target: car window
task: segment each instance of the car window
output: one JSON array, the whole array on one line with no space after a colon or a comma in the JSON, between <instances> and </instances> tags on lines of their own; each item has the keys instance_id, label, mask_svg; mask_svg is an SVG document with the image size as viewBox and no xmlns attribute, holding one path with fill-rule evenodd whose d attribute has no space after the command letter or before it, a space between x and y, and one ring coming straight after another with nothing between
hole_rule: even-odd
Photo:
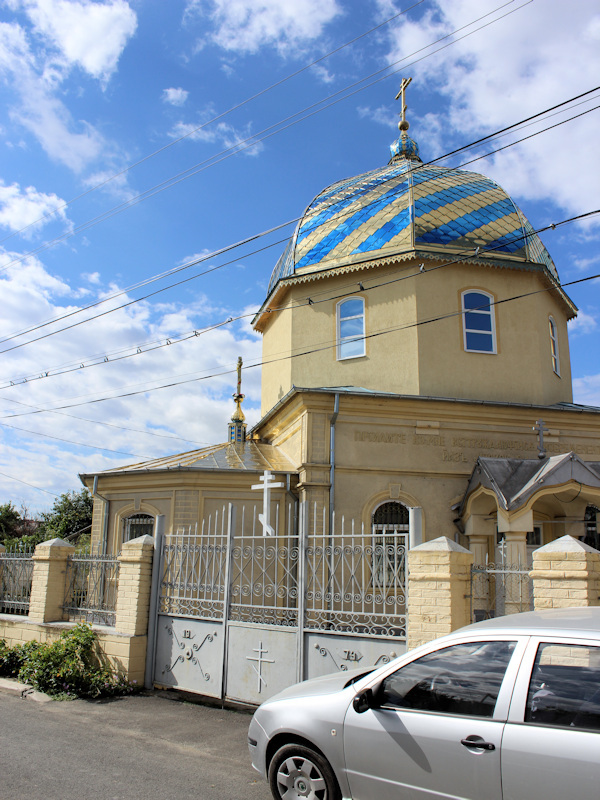
<instances>
[{"instance_id":1,"label":"car window","mask_svg":"<svg viewBox=\"0 0 600 800\"><path fill-rule=\"evenodd\" d=\"M512 641L488 641L453 645L426 655L402 667L385 679L380 690L382 705L410 709L415 709L468 716L491 717L505 672L516 643Z\"/></svg>"},{"instance_id":2,"label":"car window","mask_svg":"<svg viewBox=\"0 0 600 800\"><path fill-rule=\"evenodd\" d=\"M540 643L535 660L528 692L525 716L525 722L539 724L600 731L600 647L579 645L550 643Z\"/></svg>"}]
</instances>

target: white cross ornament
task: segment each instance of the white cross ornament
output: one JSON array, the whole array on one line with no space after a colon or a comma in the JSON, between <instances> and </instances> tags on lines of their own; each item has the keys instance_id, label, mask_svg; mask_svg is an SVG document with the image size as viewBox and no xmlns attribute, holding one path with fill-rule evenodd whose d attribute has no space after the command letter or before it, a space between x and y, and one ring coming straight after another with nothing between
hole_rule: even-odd
<instances>
[{"instance_id":1,"label":"white cross ornament","mask_svg":"<svg viewBox=\"0 0 600 800\"><path fill-rule=\"evenodd\" d=\"M266 470L260 479L261 483L251 486L252 490L263 490L263 513L258 516L263 528L263 536L274 536L275 532L270 523L271 489L284 487L284 483L280 482L271 482L275 479L270 471Z\"/></svg>"}]
</instances>

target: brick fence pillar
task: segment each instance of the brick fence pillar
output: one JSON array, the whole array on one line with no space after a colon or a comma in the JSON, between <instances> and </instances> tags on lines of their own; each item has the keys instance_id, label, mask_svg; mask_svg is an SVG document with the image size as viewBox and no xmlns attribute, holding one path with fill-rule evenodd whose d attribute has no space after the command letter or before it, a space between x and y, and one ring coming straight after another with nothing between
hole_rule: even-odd
<instances>
[{"instance_id":1,"label":"brick fence pillar","mask_svg":"<svg viewBox=\"0 0 600 800\"><path fill-rule=\"evenodd\" d=\"M547 608L559 608L600 605L600 552L569 535L565 535L549 544L539 548L533 552L533 568L530 574L533 583L534 605L536 610Z\"/></svg>"},{"instance_id":2,"label":"brick fence pillar","mask_svg":"<svg viewBox=\"0 0 600 800\"><path fill-rule=\"evenodd\" d=\"M148 621L154 541L150 535L144 535L123 544L119 560L120 564L116 608L116 616L115 627L118 632L135 636L146 635L148 628Z\"/></svg>"},{"instance_id":3,"label":"brick fence pillar","mask_svg":"<svg viewBox=\"0 0 600 800\"><path fill-rule=\"evenodd\" d=\"M66 569L68 556L74 552L75 547L59 538L55 538L37 545L33 557L34 562L29 610L29 620L37 622L45 622L62 621L64 617L63 606L65 600L66 582Z\"/></svg>"},{"instance_id":4,"label":"brick fence pillar","mask_svg":"<svg viewBox=\"0 0 600 800\"><path fill-rule=\"evenodd\" d=\"M4 545L0 544L0 556L4 553L5 553L6 549ZM0 581L1 581L3 565L2 560L0 560ZM0 601L2 598L1 593L0 595ZM0 584L0 589L1 587L1 583Z\"/></svg>"},{"instance_id":5,"label":"brick fence pillar","mask_svg":"<svg viewBox=\"0 0 600 800\"><path fill-rule=\"evenodd\" d=\"M408 592L407 613L408 617L407 648L411 649L470 623L470 574L473 557L471 552L446 537L440 537L432 541L426 542L410 550L408 556Z\"/></svg>"}]
</instances>

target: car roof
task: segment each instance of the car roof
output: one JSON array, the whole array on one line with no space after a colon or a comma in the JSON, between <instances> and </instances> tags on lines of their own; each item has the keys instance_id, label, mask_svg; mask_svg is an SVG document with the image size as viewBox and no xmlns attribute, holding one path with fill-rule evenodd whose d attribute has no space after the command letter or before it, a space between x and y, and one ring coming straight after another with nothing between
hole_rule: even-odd
<instances>
[{"instance_id":1,"label":"car roof","mask_svg":"<svg viewBox=\"0 0 600 800\"><path fill-rule=\"evenodd\" d=\"M541 610L507 615L486 620L470 625L453 632L462 634L499 633L564 636L582 636L600 640L600 606L596 607L585 607Z\"/></svg>"}]
</instances>

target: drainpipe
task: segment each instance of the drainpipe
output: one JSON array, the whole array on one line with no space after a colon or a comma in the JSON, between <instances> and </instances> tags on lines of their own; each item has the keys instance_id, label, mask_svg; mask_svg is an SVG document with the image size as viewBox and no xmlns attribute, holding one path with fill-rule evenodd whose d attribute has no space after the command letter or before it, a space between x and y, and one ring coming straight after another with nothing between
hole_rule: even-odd
<instances>
[{"instance_id":1,"label":"drainpipe","mask_svg":"<svg viewBox=\"0 0 600 800\"><path fill-rule=\"evenodd\" d=\"M339 405L340 395L336 391L334 401L334 408L333 413L330 419L330 478L329 501L329 517L330 535L333 533L332 528L335 505L335 490L334 486L335 478L335 426L339 412Z\"/></svg>"},{"instance_id":2,"label":"drainpipe","mask_svg":"<svg viewBox=\"0 0 600 800\"><path fill-rule=\"evenodd\" d=\"M103 501L103 526L102 524L101 554L105 555L107 551L108 528L109 520L109 499L97 493L98 480L98 476L94 475L92 494L95 499L97 497Z\"/></svg>"}]
</instances>

